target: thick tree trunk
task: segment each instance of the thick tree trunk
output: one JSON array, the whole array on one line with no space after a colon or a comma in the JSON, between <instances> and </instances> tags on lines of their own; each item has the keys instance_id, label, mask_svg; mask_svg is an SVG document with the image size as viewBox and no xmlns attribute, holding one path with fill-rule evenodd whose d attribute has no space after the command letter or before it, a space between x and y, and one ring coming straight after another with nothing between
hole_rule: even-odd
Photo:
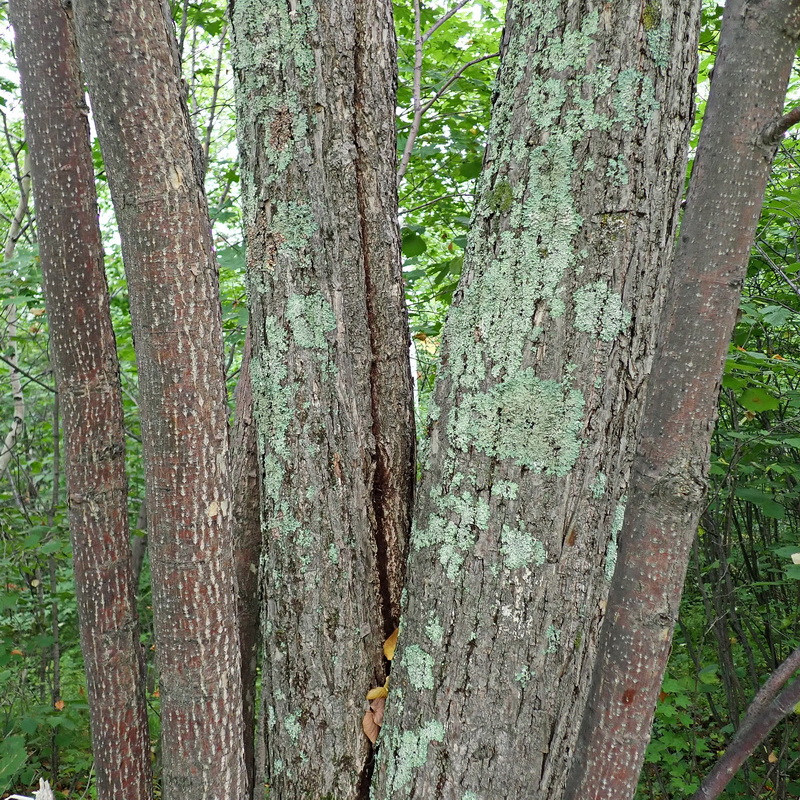
<instances>
[{"instance_id":1,"label":"thick tree trunk","mask_svg":"<svg viewBox=\"0 0 800 800\"><path fill-rule=\"evenodd\" d=\"M557 800L562 796L592 669L624 508L632 451L664 290L691 121L699 6L697 0L643 4L637 0L588 4L583 0L513 1L509 3L491 130L462 280L448 319L430 423L430 443L412 531L407 593L373 797L474 798L486 796Z\"/></svg>"},{"instance_id":2,"label":"thick tree trunk","mask_svg":"<svg viewBox=\"0 0 800 800\"><path fill-rule=\"evenodd\" d=\"M231 7L253 338L251 375L262 462L264 555L262 565L264 667L262 691L266 722L266 779L276 797L357 797L367 791L370 745L361 730L365 692L385 679L381 644L397 623L413 480L413 425L407 331L399 257L395 176L395 47L389 0L354 0L245 3L238 0Z\"/></svg>"},{"instance_id":3,"label":"thick tree trunk","mask_svg":"<svg viewBox=\"0 0 800 800\"><path fill-rule=\"evenodd\" d=\"M123 420L118 365L104 268L83 84L72 27L61 0L14 0L8 8L14 28L35 194L38 235L51 350L63 418L69 511L82 649L86 668L98 797L102 800L148 800L152 795L149 740L144 692L142 655L131 574Z\"/></svg>"},{"instance_id":4,"label":"thick tree trunk","mask_svg":"<svg viewBox=\"0 0 800 800\"><path fill-rule=\"evenodd\" d=\"M156 0L139 0L135 3L100 0L74 0L80 50L117 216L128 282L139 373L157 664L160 682L164 798L242 798L246 791L242 738L242 700L233 557L227 419L217 272L203 187L199 152L182 94L177 48L166 7Z\"/></svg>"},{"instance_id":5,"label":"thick tree trunk","mask_svg":"<svg viewBox=\"0 0 800 800\"><path fill-rule=\"evenodd\" d=\"M645 416L631 483L630 500L620 538L620 556L609 598L609 616L604 624L588 712L584 720L568 796L574 800L623 800L633 796L649 736L655 704L666 664L691 546L702 510L719 386L776 143L769 128L779 117L794 56L800 43L800 0L729 0L725 9L717 60L675 259L673 284L669 296L669 314L649 384Z\"/></svg>"}]
</instances>

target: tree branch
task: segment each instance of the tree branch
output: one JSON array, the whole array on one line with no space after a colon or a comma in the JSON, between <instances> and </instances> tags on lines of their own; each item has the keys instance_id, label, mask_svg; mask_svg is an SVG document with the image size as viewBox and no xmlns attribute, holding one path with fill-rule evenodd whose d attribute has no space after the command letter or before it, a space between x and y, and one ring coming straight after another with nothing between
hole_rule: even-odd
<instances>
[{"instance_id":1,"label":"tree branch","mask_svg":"<svg viewBox=\"0 0 800 800\"><path fill-rule=\"evenodd\" d=\"M763 143L770 146L779 144L783 136L789 129L800 121L800 104L778 119L766 126L761 135Z\"/></svg>"},{"instance_id":2,"label":"tree branch","mask_svg":"<svg viewBox=\"0 0 800 800\"><path fill-rule=\"evenodd\" d=\"M437 29L459 11L462 7L466 5L469 0L461 0L455 7L439 18L423 36L421 41L425 44Z\"/></svg>"},{"instance_id":3,"label":"tree branch","mask_svg":"<svg viewBox=\"0 0 800 800\"><path fill-rule=\"evenodd\" d=\"M800 679L795 681L778 693L780 689L786 682L800 667L800 646L769 676L748 708L743 722L722 757L715 765L690 800L716 800L734 775L758 745L782 719L792 711L800 699Z\"/></svg>"},{"instance_id":4,"label":"tree branch","mask_svg":"<svg viewBox=\"0 0 800 800\"><path fill-rule=\"evenodd\" d=\"M418 105L419 98L416 92L416 66L415 70L415 77L414 116L398 172L398 183L401 182L406 171L417 135L418 135L422 117L449 88L469 67L486 60L499 57L499 52L481 56L468 62L460 67L424 106Z\"/></svg>"}]
</instances>

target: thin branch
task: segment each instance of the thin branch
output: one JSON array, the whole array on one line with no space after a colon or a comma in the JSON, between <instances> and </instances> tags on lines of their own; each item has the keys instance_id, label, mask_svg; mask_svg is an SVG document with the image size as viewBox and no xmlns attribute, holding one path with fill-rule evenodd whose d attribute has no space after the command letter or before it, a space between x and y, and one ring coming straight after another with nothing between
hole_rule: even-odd
<instances>
[{"instance_id":1,"label":"thin branch","mask_svg":"<svg viewBox=\"0 0 800 800\"><path fill-rule=\"evenodd\" d=\"M800 699L800 679L795 681L778 693L779 690L800 666L800 648L797 648L770 676L758 693L746 712L745 718L721 759L715 765L690 800L716 800L744 762L778 723L792 711Z\"/></svg>"},{"instance_id":2,"label":"thin branch","mask_svg":"<svg viewBox=\"0 0 800 800\"><path fill-rule=\"evenodd\" d=\"M203 145L204 165L208 166L209 160L209 155L212 131L215 119L215 114L217 107L217 102L220 86L220 77L224 53L224 47L227 34L227 19L223 26L220 39L219 50L215 73L215 77L211 103L210 114Z\"/></svg>"},{"instance_id":3,"label":"thin branch","mask_svg":"<svg viewBox=\"0 0 800 800\"><path fill-rule=\"evenodd\" d=\"M447 21L471 0L461 0L456 6L437 20L427 32L423 35L422 40L423 44L428 41L428 40L439 27Z\"/></svg>"},{"instance_id":4,"label":"thin branch","mask_svg":"<svg viewBox=\"0 0 800 800\"><path fill-rule=\"evenodd\" d=\"M800 297L800 286L794 283L780 267L764 250L760 244L756 241L755 248L772 269L778 273L784 281L788 284L798 297Z\"/></svg>"},{"instance_id":5,"label":"thin branch","mask_svg":"<svg viewBox=\"0 0 800 800\"><path fill-rule=\"evenodd\" d=\"M491 54L485 55L472 60L461 66L453 75L422 108L422 114L426 113L430 108L464 72L468 68L476 64L490 59L499 57L500 53L496 52Z\"/></svg>"},{"instance_id":6,"label":"thin branch","mask_svg":"<svg viewBox=\"0 0 800 800\"><path fill-rule=\"evenodd\" d=\"M407 170L416 137L420 128L422 113L421 90L421 81L423 54L423 42L421 32L421 15L420 0L414 0L415 30L414 38L415 44L415 58L413 78L413 105L414 111L413 120L398 170L397 181L399 186Z\"/></svg>"},{"instance_id":7,"label":"thin branch","mask_svg":"<svg viewBox=\"0 0 800 800\"><path fill-rule=\"evenodd\" d=\"M800 104L767 126L762 132L762 141L769 146L773 146L778 144L783 136L789 129L800 121Z\"/></svg>"},{"instance_id":8,"label":"thin branch","mask_svg":"<svg viewBox=\"0 0 800 800\"><path fill-rule=\"evenodd\" d=\"M402 213L411 213L417 211L434 204L444 199L465 196L460 193L447 193L418 205L408 209L404 209Z\"/></svg>"},{"instance_id":9,"label":"thin branch","mask_svg":"<svg viewBox=\"0 0 800 800\"><path fill-rule=\"evenodd\" d=\"M499 57L499 52L481 56L466 63L457 70L423 107L418 104L416 67L415 65L414 104L414 116L398 172L398 183L401 182L407 169L413 147L419 131L422 117L450 87L461 77L465 70L474 65L493 58Z\"/></svg>"},{"instance_id":10,"label":"thin branch","mask_svg":"<svg viewBox=\"0 0 800 800\"><path fill-rule=\"evenodd\" d=\"M16 369L19 373L48 391L52 393L56 392L55 388L49 386L22 368L17 365L10 359L0 354L0 361L4 362L13 369Z\"/></svg>"}]
</instances>

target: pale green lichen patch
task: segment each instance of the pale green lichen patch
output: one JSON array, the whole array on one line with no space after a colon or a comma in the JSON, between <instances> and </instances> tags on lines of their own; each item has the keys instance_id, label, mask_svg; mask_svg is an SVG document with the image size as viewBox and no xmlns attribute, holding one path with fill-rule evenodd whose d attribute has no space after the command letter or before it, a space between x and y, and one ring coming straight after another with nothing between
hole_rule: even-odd
<instances>
[{"instance_id":1,"label":"pale green lichen patch","mask_svg":"<svg viewBox=\"0 0 800 800\"><path fill-rule=\"evenodd\" d=\"M592 496L596 499L600 499L605 492L607 483L607 475L603 472L598 472L592 485L591 490Z\"/></svg>"},{"instance_id":2,"label":"pale green lichen patch","mask_svg":"<svg viewBox=\"0 0 800 800\"><path fill-rule=\"evenodd\" d=\"M276 209L270 225L270 231L279 243L279 250L299 251L309 248L311 237L319 229L309 206L303 203L279 201L276 205Z\"/></svg>"},{"instance_id":3,"label":"pale green lichen patch","mask_svg":"<svg viewBox=\"0 0 800 800\"><path fill-rule=\"evenodd\" d=\"M264 132L260 157L249 156L254 161L267 164L268 169L257 176L263 187L274 182L300 151L307 150L308 116L296 91L286 81L287 74L296 77L301 86L312 84L316 59L311 45L319 19L313 0L295 0L291 3L264 3L257 0L238 0L230 7L234 33L232 48L234 71L238 84L236 88L239 139L243 152L256 145L250 132L259 126ZM243 193L246 218L251 218L255 210L257 187L254 179L256 170L245 170Z\"/></svg>"},{"instance_id":4,"label":"pale green lichen patch","mask_svg":"<svg viewBox=\"0 0 800 800\"><path fill-rule=\"evenodd\" d=\"M607 165L606 176L614 185L620 186L629 184L629 176L628 169L624 155L617 158L610 158Z\"/></svg>"},{"instance_id":5,"label":"pale green lichen patch","mask_svg":"<svg viewBox=\"0 0 800 800\"><path fill-rule=\"evenodd\" d=\"M433 657L416 645L410 645L404 649L401 662L401 666L405 668L408 674L411 685L418 690L429 689L434 689L433 669L434 661Z\"/></svg>"},{"instance_id":6,"label":"pale green lichen patch","mask_svg":"<svg viewBox=\"0 0 800 800\"><path fill-rule=\"evenodd\" d=\"M618 537L623 527L626 502L627 498L623 497L617 505L615 509L612 521L609 541L606 549L604 574L607 580L611 581L615 570L618 554Z\"/></svg>"},{"instance_id":7,"label":"pale green lichen patch","mask_svg":"<svg viewBox=\"0 0 800 800\"><path fill-rule=\"evenodd\" d=\"M554 653L557 651L561 638L562 631L551 625L546 629L547 653Z\"/></svg>"},{"instance_id":8,"label":"pale green lichen patch","mask_svg":"<svg viewBox=\"0 0 800 800\"><path fill-rule=\"evenodd\" d=\"M531 565L540 566L546 562L546 552L542 542L536 539L520 523L519 527L513 528L508 525L503 525L501 532L501 551L506 569L512 570L527 567Z\"/></svg>"},{"instance_id":9,"label":"pale green lichen patch","mask_svg":"<svg viewBox=\"0 0 800 800\"><path fill-rule=\"evenodd\" d=\"M428 758L428 750L431 742L443 742L445 733L443 725L438 720L433 720L426 723L418 730L407 730L400 734L394 734L391 748L387 748L383 756L388 758L385 796L390 796L394 793L405 788L412 780L414 771L425 765Z\"/></svg>"},{"instance_id":10,"label":"pale green lichen patch","mask_svg":"<svg viewBox=\"0 0 800 800\"><path fill-rule=\"evenodd\" d=\"M334 543L330 543L328 550L328 557L331 564L335 566L339 565L339 549Z\"/></svg>"},{"instance_id":11,"label":"pale green lichen patch","mask_svg":"<svg viewBox=\"0 0 800 800\"><path fill-rule=\"evenodd\" d=\"M574 297L575 319L574 325L577 330L597 336L601 340L607 342L612 341L630 325L631 319L630 312L623 307L621 297L602 281L598 281L582 287L576 291Z\"/></svg>"},{"instance_id":12,"label":"pale green lichen patch","mask_svg":"<svg viewBox=\"0 0 800 800\"><path fill-rule=\"evenodd\" d=\"M465 451L473 446L490 456L510 459L534 472L560 476L566 475L572 467L579 454L584 400L582 393L556 381L538 379L532 371L526 369L501 381L488 392L464 396L457 409L452 413L449 434L455 448Z\"/></svg>"},{"instance_id":13,"label":"pale green lichen patch","mask_svg":"<svg viewBox=\"0 0 800 800\"><path fill-rule=\"evenodd\" d=\"M444 495L438 492L432 492L432 498L439 513L430 514L426 528L413 527L411 536L412 544L415 550L430 546L438 547L439 559L449 580L455 581L468 553L474 547L479 531L487 530L490 516L490 507L486 501L468 491L464 491L460 494Z\"/></svg>"},{"instance_id":14,"label":"pale green lichen patch","mask_svg":"<svg viewBox=\"0 0 800 800\"><path fill-rule=\"evenodd\" d=\"M616 81L616 94L613 100L613 104L616 111L615 122L620 123L623 129L627 131L632 130L637 121L647 122L655 109L660 106L656 99L652 80L636 69L630 68L620 72Z\"/></svg>"},{"instance_id":15,"label":"pale green lichen patch","mask_svg":"<svg viewBox=\"0 0 800 800\"><path fill-rule=\"evenodd\" d=\"M671 25L669 20L663 20L659 24L648 29L646 34L648 45L654 62L660 69L664 70L668 69L671 44Z\"/></svg>"},{"instance_id":16,"label":"pale green lichen patch","mask_svg":"<svg viewBox=\"0 0 800 800\"><path fill-rule=\"evenodd\" d=\"M499 480L494 483L491 490L492 496L513 500L517 498L519 488L517 484L511 481Z\"/></svg>"},{"instance_id":17,"label":"pale green lichen patch","mask_svg":"<svg viewBox=\"0 0 800 800\"><path fill-rule=\"evenodd\" d=\"M433 643L437 645L441 644L443 637L443 628L439 620L434 612L430 610L425 628L425 633L428 639Z\"/></svg>"},{"instance_id":18,"label":"pale green lichen patch","mask_svg":"<svg viewBox=\"0 0 800 800\"><path fill-rule=\"evenodd\" d=\"M302 295L292 294L287 301L286 312L286 318L295 341L300 347L322 350L326 350L329 345L324 334L336 328L336 318L328 302L319 294Z\"/></svg>"},{"instance_id":19,"label":"pale green lichen patch","mask_svg":"<svg viewBox=\"0 0 800 800\"><path fill-rule=\"evenodd\" d=\"M525 689L533 676L533 674L527 665L523 665L520 669L515 675L515 680Z\"/></svg>"},{"instance_id":20,"label":"pale green lichen patch","mask_svg":"<svg viewBox=\"0 0 800 800\"><path fill-rule=\"evenodd\" d=\"M284 718L284 727L289 735L292 742L296 744L301 733L301 727L299 721L302 712L298 710Z\"/></svg>"},{"instance_id":21,"label":"pale green lichen patch","mask_svg":"<svg viewBox=\"0 0 800 800\"><path fill-rule=\"evenodd\" d=\"M251 362L251 380L255 411L254 416L259 426L259 434L265 454L263 458L263 496L275 501L279 499L284 473L283 463L290 453L286 440L286 433L294 418L296 387L289 382L285 356L288 349L286 332L276 317L268 315L264 320L263 328L264 342L257 355Z\"/></svg>"}]
</instances>

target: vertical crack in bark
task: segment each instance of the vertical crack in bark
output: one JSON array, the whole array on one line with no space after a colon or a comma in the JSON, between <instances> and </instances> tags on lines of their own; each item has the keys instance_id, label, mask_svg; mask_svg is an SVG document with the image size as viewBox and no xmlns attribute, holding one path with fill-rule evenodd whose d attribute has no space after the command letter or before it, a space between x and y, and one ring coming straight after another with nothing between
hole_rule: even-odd
<instances>
[{"instance_id":1,"label":"vertical crack in bark","mask_svg":"<svg viewBox=\"0 0 800 800\"><path fill-rule=\"evenodd\" d=\"M364 67L363 12L356 6L356 33L354 49L354 103L353 136L356 152L355 165L360 237L365 288L366 313L370 348L370 393L374 446L371 494L374 529L379 600L385 636L390 636L399 621L399 608L395 608L401 587L394 585L400 572L396 529L397 521L390 518L385 509L396 506L392 496L396 492L391 476L390 458L381 446L384 436L382 428L380 372L377 364L381 356L378 332L379 321L376 306L379 301L371 268L371 247L368 214L367 190L364 185L364 168L362 161L370 157L362 150L359 116L364 110L363 82L367 79Z\"/></svg>"}]
</instances>

